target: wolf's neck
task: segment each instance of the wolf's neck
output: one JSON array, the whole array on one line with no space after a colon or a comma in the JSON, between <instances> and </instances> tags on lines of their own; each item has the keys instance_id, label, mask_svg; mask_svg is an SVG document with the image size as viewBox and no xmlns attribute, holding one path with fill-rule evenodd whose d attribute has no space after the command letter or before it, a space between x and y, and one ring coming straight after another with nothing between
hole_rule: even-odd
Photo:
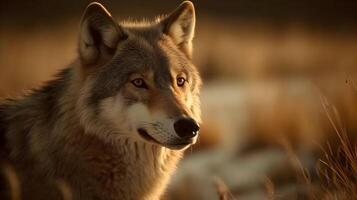
<instances>
[{"instance_id":1,"label":"wolf's neck","mask_svg":"<svg viewBox=\"0 0 357 200\"><path fill-rule=\"evenodd\" d=\"M79 133L76 138L73 138L67 145L67 150L72 151L67 153L72 155L76 155L77 162L80 161L87 171L80 170L83 176L92 178L95 182L96 193L107 195L109 200L115 197L120 197L120 199L159 199L160 194L162 193L182 154L182 151L173 151L163 147L129 139L120 139L111 143L106 143L94 136L83 133Z\"/></svg>"}]
</instances>

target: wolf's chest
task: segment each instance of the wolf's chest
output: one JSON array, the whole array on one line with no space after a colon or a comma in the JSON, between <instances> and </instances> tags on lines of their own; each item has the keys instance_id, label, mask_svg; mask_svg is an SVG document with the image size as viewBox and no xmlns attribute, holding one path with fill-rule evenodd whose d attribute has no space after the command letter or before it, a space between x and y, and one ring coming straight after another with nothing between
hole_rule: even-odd
<instances>
[{"instance_id":1,"label":"wolf's chest","mask_svg":"<svg viewBox=\"0 0 357 200\"><path fill-rule=\"evenodd\" d=\"M174 152L165 148L152 145L137 143L126 143L126 144L117 148L100 148L93 151L86 158L87 165L89 166L88 171L90 177L92 177L91 187L95 192L97 194L101 194L107 196L107 199L138 199L139 197L142 199L157 199L159 194L164 190L169 178L175 167L180 157L181 152Z\"/></svg>"}]
</instances>

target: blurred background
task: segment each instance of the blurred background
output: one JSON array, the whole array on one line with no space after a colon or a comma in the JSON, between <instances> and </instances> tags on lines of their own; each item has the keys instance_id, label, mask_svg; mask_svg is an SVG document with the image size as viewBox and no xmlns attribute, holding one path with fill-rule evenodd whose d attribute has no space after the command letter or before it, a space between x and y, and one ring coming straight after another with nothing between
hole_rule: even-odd
<instances>
[{"instance_id":1,"label":"blurred background","mask_svg":"<svg viewBox=\"0 0 357 200\"><path fill-rule=\"evenodd\" d=\"M196 36L194 42L194 62L203 76L202 101L203 121L201 137L197 144L188 150L169 186L163 199L213 199L357 199L357 145L357 1L317 0L313 1L303 0L298 1L282 0L263 1L251 0L228 0L224 1L202 0L195 1L197 20ZM50 0L35 0L31 1L15 0L10 1L0 0L0 97L18 96L24 90L39 86L76 58L77 36L81 14L90 1ZM125 1L117 0L101 0L117 20L151 18L161 14L169 13L180 4L180 0Z\"/></svg>"}]
</instances>

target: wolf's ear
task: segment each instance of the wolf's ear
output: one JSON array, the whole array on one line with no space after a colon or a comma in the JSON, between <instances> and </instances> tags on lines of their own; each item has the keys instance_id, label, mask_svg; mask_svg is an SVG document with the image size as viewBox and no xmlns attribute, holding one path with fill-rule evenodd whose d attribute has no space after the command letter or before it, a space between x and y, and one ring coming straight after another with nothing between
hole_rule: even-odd
<instances>
[{"instance_id":1,"label":"wolf's ear","mask_svg":"<svg viewBox=\"0 0 357 200\"><path fill-rule=\"evenodd\" d=\"M184 1L178 8L162 21L164 28L164 33L169 35L182 51L183 50L190 58L192 54L192 41L194 36L195 28L195 11L193 3L189 1Z\"/></svg>"},{"instance_id":2,"label":"wolf's ear","mask_svg":"<svg viewBox=\"0 0 357 200\"><path fill-rule=\"evenodd\" d=\"M82 18L80 27L79 46L79 51L80 57L83 63L87 65L96 64L102 60L110 58L114 53L116 49L118 42L125 36L119 25L115 22L110 13L106 10L104 6L96 2L93 2L88 5L84 13Z\"/></svg>"}]
</instances>

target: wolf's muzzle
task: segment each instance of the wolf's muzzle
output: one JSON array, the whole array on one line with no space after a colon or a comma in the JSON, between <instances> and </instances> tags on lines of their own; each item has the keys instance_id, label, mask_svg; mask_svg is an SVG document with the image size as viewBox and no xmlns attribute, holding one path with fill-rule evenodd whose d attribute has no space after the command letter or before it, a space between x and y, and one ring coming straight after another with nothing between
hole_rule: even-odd
<instances>
[{"instance_id":1,"label":"wolf's muzzle","mask_svg":"<svg viewBox=\"0 0 357 200\"><path fill-rule=\"evenodd\" d=\"M196 121L191 118L180 118L182 119L178 119L174 124L174 128L176 133L181 139L185 140L189 140L197 136L200 129L199 125L196 122Z\"/></svg>"}]
</instances>

